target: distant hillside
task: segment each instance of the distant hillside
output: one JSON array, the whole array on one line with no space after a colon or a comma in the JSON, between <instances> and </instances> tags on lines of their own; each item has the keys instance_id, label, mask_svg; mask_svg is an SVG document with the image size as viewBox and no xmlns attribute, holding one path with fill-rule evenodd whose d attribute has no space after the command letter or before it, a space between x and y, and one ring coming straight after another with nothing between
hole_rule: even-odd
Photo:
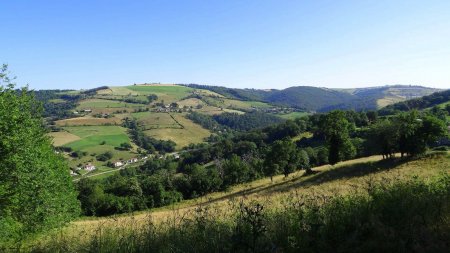
<instances>
[{"instance_id":1,"label":"distant hillside","mask_svg":"<svg viewBox=\"0 0 450 253\"><path fill-rule=\"evenodd\" d=\"M445 104L450 102L450 89L445 91L437 92L433 93L433 94L409 100L396 103L385 107L380 110L380 114L385 115L393 114L399 111L407 111L413 109L417 109L419 110L441 105Z\"/></svg>"},{"instance_id":2,"label":"distant hillside","mask_svg":"<svg viewBox=\"0 0 450 253\"><path fill-rule=\"evenodd\" d=\"M410 99L419 98L423 96L429 95L440 90L421 86L403 85L393 85L391 86L372 87L366 88L359 88L351 90L344 90L360 98L375 104L379 108L395 103L403 101Z\"/></svg>"},{"instance_id":3,"label":"distant hillside","mask_svg":"<svg viewBox=\"0 0 450 253\"><path fill-rule=\"evenodd\" d=\"M341 105L350 104L357 99L355 96L348 93L330 89L313 87L305 86L299 86L297 87L291 87L286 89L269 92L265 98L265 101L276 104L296 107L312 111L322 111L332 109L335 107L341 107Z\"/></svg>"},{"instance_id":4,"label":"distant hillside","mask_svg":"<svg viewBox=\"0 0 450 253\"><path fill-rule=\"evenodd\" d=\"M440 90L421 86L399 85L351 89L333 89L305 86L298 86L280 90L233 89L224 87L199 85L191 84L190 87L210 90L230 98L244 100L254 100L274 104L299 108L310 111L324 112L336 109L373 110L398 102L431 94Z\"/></svg>"}]
</instances>

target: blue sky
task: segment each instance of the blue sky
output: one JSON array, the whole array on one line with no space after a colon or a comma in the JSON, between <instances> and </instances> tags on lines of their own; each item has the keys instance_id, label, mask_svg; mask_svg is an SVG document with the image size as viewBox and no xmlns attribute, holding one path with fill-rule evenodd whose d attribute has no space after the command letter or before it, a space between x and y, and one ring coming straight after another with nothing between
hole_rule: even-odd
<instances>
[{"instance_id":1,"label":"blue sky","mask_svg":"<svg viewBox=\"0 0 450 253\"><path fill-rule=\"evenodd\" d=\"M274 1L255 0L241 1L224 0L192 1L185 0L137 1L110 0L100 1L67 1L63 0L45 1L2 1L0 8L1 35L0 40L0 63L8 63L19 84L29 84L32 89L67 89L90 88L102 85L122 85L147 82L178 83L193 83L252 88L282 88L298 85L306 85L337 88L376 86L390 84L411 84L450 89L450 0L437 1L429 0L415 1L383 0L333 1L312 0Z\"/></svg>"}]
</instances>

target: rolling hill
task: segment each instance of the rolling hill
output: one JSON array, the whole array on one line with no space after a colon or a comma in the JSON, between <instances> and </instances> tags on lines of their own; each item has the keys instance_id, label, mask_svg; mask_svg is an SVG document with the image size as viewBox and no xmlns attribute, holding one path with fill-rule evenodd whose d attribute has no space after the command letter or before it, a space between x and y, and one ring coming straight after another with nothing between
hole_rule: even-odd
<instances>
[{"instance_id":1,"label":"rolling hill","mask_svg":"<svg viewBox=\"0 0 450 253\"><path fill-rule=\"evenodd\" d=\"M234 89L230 88L212 86L194 85L192 84L188 87L199 87L213 91L230 98L245 100L255 100L278 105L294 107L309 111L325 112L336 109L373 110L398 102L431 94L440 90L421 86L399 85L351 89L333 89L305 86L297 86L279 90Z\"/></svg>"},{"instance_id":2,"label":"rolling hill","mask_svg":"<svg viewBox=\"0 0 450 253\"><path fill-rule=\"evenodd\" d=\"M288 119L306 115L310 112L321 112L337 109L374 109L384 104L425 95L435 90L418 86L386 86L382 87L339 90L304 86L293 87L282 90L235 89L213 86L161 84L139 84L130 86L112 87L104 86L88 90L37 91L35 96L44 102L44 112L50 127L55 146L60 147L76 174L85 174L79 168L89 164L95 165L97 169L89 174L112 170L110 162L123 161L142 156L138 143L123 124L124 120L134 120L141 130L140 138L148 138L159 152L178 152L191 145L203 143L211 136L225 134L227 130L246 131L271 125ZM109 161L101 161L105 154L110 157ZM120 145L131 146L124 150ZM202 116L191 116L192 112ZM416 103L412 100L404 103Z\"/></svg>"}]
</instances>

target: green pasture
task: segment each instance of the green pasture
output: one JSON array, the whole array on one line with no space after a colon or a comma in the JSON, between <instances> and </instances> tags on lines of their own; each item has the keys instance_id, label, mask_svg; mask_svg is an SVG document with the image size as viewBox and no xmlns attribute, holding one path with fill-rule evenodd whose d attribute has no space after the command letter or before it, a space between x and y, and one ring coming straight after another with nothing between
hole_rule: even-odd
<instances>
[{"instance_id":1,"label":"green pasture","mask_svg":"<svg viewBox=\"0 0 450 253\"><path fill-rule=\"evenodd\" d=\"M295 119L301 117L306 116L309 114L306 112L292 112L288 113L283 113L273 114L284 119Z\"/></svg>"},{"instance_id":2,"label":"green pasture","mask_svg":"<svg viewBox=\"0 0 450 253\"><path fill-rule=\"evenodd\" d=\"M135 92L139 94L144 95L154 94L158 96L159 101L163 100L166 102L176 102L189 95L194 89L188 87L175 85L169 85L165 86L161 85L136 85L134 86L127 86L126 88Z\"/></svg>"}]
</instances>

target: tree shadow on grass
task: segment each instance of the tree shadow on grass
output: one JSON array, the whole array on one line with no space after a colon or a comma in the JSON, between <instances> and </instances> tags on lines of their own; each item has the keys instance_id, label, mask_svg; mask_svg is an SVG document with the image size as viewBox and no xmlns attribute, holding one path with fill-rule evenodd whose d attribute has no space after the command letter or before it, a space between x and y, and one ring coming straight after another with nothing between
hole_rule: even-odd
<instances>
[{"instance_id":1,"label":"tree shadow on grass","mask_svg":"<svg viewBox=\"0 0 450 253\"><path fill-rule=\"evenodd\" d=\"M366 162L349 165L342 166L330 169L314 174L307 175L289 180L292 183L275 186L270 189L266 189L268 194L272 194L276 192L284 192L289 191L295 188L302 187L307 187L321 184L338 180L362 177L371 174L389 170L407 162L413 160L409 158L394 158L372 162Z\"/></svg>"},{"instance_id":2,"label":"tree shadow on grass","mask_svg":"<svg viewBox=\"0 0 450 253\"><path fill-rule=\"evenodd\" d=\"M394 158L392 159L382 160L374 162L363 162L350 165L345 165L325 170L326 171L315 171L311 174L305 175L291 179L286 179L282 181L276 182L270 185L263 185L252 188L246 189L236 192L214 199L203 202L203 204L209 204L237 197L247 196L253 194L264 193L264 195L270 195L276 193L286 192L299 187L308 187L324 183L342 179L347 179L361 177L374 173L386 171L405 163L406 163L414 159L409 158Z\"/></svg>"}]
</instances>

